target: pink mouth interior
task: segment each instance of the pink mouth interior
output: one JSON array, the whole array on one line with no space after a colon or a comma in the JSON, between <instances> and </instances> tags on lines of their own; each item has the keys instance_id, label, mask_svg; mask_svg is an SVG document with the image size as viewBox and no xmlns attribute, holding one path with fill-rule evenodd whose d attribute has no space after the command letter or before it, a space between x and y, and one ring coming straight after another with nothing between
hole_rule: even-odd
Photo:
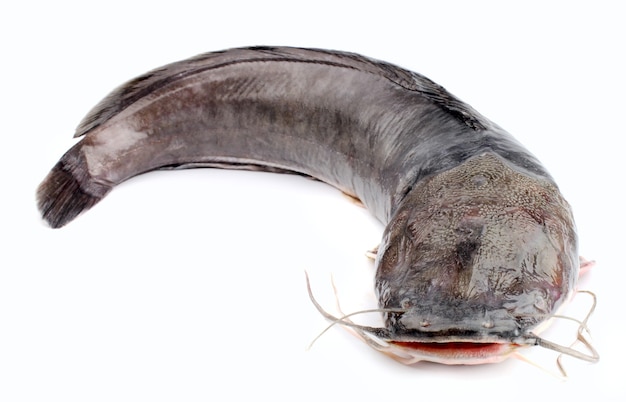
<instances>
[{"instance_id":1,"label":"pink mouth interior","mask_svg":"<svg viewBox=\"0 0 626 402\"><path fill-rule=\"evenodd\" d=\"M508 343L488 343L466 342L408 342L392 341L390 343L416 356L420 356L425 360L448 364L479 364L497 362L504 360L510 353L520 345Z\"/></svg>"}]
</instances>

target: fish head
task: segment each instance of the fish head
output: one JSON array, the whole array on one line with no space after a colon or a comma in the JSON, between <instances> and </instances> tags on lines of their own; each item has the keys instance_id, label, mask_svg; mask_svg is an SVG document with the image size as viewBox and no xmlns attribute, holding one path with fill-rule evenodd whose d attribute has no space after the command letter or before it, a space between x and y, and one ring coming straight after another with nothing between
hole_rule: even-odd
<instances>
[{"instance_id":1,"label":"fish head","mask_svg":"<svg viewBox=\"0 0 626 402\"><path fill-rule=\"evenodd\" d=\"M465 364L481 363L501 360L522 343L520 339L552 316L571 294L578 275L577 237L570 207L552 182L520 171L495 154L487 153L468 160L460 166L427 179L408 194L387 227L377 255L376 289L380 307L387 310L384 318L391 342L416 354L427 354L426 360Z\"/></svg>"}]
</instances>

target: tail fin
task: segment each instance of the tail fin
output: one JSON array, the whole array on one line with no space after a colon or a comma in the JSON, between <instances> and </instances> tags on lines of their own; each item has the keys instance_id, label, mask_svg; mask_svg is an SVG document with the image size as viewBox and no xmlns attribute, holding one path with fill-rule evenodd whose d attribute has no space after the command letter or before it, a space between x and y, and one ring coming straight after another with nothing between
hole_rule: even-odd
<instances>
[{"instance_id":1,"label":"tail fin","mask_svg":"<svg viewBox=\"0 0 626 402\"><path fill-rule=\"evenodd\" d=\"M89 209L98 202L112 189L113 185L109 183L97 182L89 173L88 167L80 151L80 142L70 149L53 168L37 189L37 204L43 218L53 228L60 228L71 221L84 211Z\"/></svg>"}]
</instances>

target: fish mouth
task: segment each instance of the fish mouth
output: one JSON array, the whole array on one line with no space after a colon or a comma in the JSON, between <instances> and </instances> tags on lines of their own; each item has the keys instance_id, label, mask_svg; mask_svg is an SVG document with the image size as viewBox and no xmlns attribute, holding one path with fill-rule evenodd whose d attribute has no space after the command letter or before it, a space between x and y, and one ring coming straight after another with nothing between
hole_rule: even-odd
<instances>
[{"instance_id":1,"label":"fish mouth","mask_svg":"<svg viewBox=\"0 0 626 402\"><path fill-rule=\"evenodd\" d=\"M450 365L474 365L500 362L507 359L520 348L539 346L559 353L557 363L562 373L566 375L559 361L560 355L568 355L595 364L599 359L599 355L585 335L588 334L587 321L595 309L596 301L593 293L593 306L583 321L578 321L577 342L582 344L588 351L582 352L570 346L561 345L542 338L529 330L522 331L509 324L501 328L490 322L484 329L451 327L443 328L432 328L428 331L412 329L399 331L383 327L374 327L355 324L350 317L356 314L375 312L405 314L408 309L378 309L366 310L336 317L325 311L313 297L308 276L305 271L309 296L316 309L331 323L311 344L334 325L340 325L352 332L369 346L401 363L409 365L422 361L426 361Z\"/></svg>"},{"instance_id":2,"label":"fish mouth","mask_svg":"<svg viewBox=\"0 0 626 402\"><path fill-rule=\"evenodd\" d=\"M325 311L313 296L308 275L305 271L308 294L311 301L318 311L327 319L332 322L320 335L314 339L311 345L328 329L337 324L341 325L350 331L372 348L388 356L401 363L408 365L423 361L452 365L474 365L488 363L496 363L504 360L520 347L533 344L522 338L518 338L521 342L496 334L487 335L478 331L473 331L466 329L439 328L429 333L417 330L399 331L391 331L387 328L364 326L356 324L350 319L351 315L368 312L398 313L402 314L406 313L407 309L373 309L336 317ZM514 330L515 335L520 334Z\"/></svg>"},{"instance_id":3,"label":"fish mouth","mask_svg":"<svg viewBox=\"0 0 626 402\"><path fill-rule=\"evenodd\" d=\"M461 309L452 307L435 311L424 312L412 309L400 314L388 314L389 319L387 328L388 333L380 332L375 335L381 342L378 350L408 364L422 360L447 364L469 365L499 362L506 359L517 349L528 344L521 336L525 331L505 309L486 310L480 306L470 306ZM364 333L369 331L362 328Z\"/></svg>"},{"instance_id":4,"label":"fish mouth","mask_svg":"<svg viewBox=\"0 0 626 402\"><path fill-rule=\"evenodd\" d=\"M362 326L345 319L335 319L339 323L352 332L369 346L401 363L408 365L423 361L451 365L475 365L500 362L505 360L519 349L537 344L534 336L519 335L516 330L511 333L488 333L481 331L469 331L465 329L448 329L431 333L420 331L410 330L403 333L385 328Z\"/></svg>"},{"instance_id":5,"label":"fish mouth","mask_svg":"<svg viewBox=\"0 0 626 402\"><path fill-rule=\"evenodd\" d=\"M382 343L379 343L377 349L396 360L406 364L412 364L421 361L427 361L450 365L475 365L489 363L497 363L506 359L517 349L526 345L509 342L487 342L465 341L437 342L411 341L397 341L387 340Z\"/></svg>"}]
</instances>

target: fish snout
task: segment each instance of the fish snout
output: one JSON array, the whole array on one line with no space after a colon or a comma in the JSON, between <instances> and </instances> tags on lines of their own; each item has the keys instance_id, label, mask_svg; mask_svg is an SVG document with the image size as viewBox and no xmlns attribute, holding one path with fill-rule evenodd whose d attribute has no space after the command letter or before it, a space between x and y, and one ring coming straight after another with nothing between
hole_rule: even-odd
<instances>
[{"instance_id":1,"label":"fish snout","mask_svg":"<svg viewBox=\"0 0 626 402\"><path fill-rule=\"evenodd\" d=\"M494 309L488 309L483 306L467 306L445 305L440 306L422 307L418 306L410 309L406 312L397 314L395 318L389 317L390 330L404 338L411 337L434 341L438 338L459 341L463 340L476 342L487 341L493 341L494 339L509 340L519 337L522 332L520 324L507 310L502 308Z\"/></svg>"}]
</instances>

